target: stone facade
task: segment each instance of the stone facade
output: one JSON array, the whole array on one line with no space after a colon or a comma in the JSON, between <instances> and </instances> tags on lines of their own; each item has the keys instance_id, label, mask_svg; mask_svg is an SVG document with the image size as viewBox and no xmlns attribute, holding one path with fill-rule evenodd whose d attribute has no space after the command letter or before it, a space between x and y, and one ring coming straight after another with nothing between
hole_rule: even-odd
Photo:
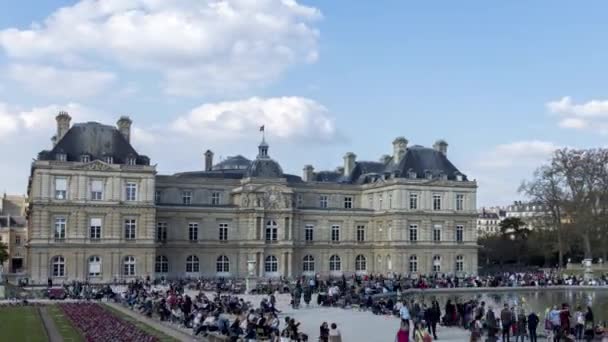
<instances>
[{"instance_id":1,"label":"stone facade","mask_svg":"<svg viewBox=\"0 0 608 342\"><path fill-rule=\"evenodd\" d=\"M343 167L336 171L315 172L311 165L306 166L302 177L283 173L281 166L269 156L269 145L263 140L253 161L238 155L213 165L213 152L206 151L202 170L171 175L157 175L147 157L118 150L97 152L94 146L77 150L65 144L76 139L72 128L65 131L66 116L62 114L58 118L58 137L52 151L43 151L33 165L29 189L30 209L29 271L32 281L83 279L102 282L140 277L245 277L249 260L256 261L256 275L261 277L294 276L305 274L320 274L324 276L358 273L442 273L475 274L477 270L476 219L476 183L467 179L447 159L447 143L440 141L431 149L418 146L407 147L407 139L399 138L393 142L394 153L380 162L357 162L354 153L346 153ZM122 117L113 139L114 148L129 139L130 119L126 128ZM109 131L110 127L88 122L85 132L96 124ZM99 140L78 136L86 142ZM136 198L128 192L136 189ZM102 195L92 194L101 188Z\"/></svg>"},{"instance_id":2,"label":"stone facade","mask_svg":"<svg viewBox=\"0 0 608 342\"><path fill-rule=\"evenodd\" d=\"M4 194L0 201L0 242L6 245L8 253L8 258L3 264L3 272L5 276L11 279L25 273L27 262L27 252L26 248L27 236L27 226L25 218L26 200L24 196L12 196Z\"/></svg>"}]
</instances>

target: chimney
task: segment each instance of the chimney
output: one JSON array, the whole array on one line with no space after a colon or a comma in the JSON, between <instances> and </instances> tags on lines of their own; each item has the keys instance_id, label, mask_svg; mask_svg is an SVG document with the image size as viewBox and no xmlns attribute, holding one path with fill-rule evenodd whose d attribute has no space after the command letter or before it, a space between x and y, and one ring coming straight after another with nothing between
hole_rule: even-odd
<instances>
[{"instance_id":1,"label":"chimney","mask_svg":"<svg viewBox=\"0 0 608 342\"><path fill-rule=\"evenodd\" d=\"M131 129L132 121L128 116L121 116L117 122L117 124L116 122L117 128L126 140L130 143L130 133Z\"/></svg>"},{"instance_id":2,"label":"chimney","mask_svg":"<svg viewBox=\"0 0 608 342\"><path fill-rule=\"evenodd\" d=\"M52 137L51 138L52 146L54 147L57 143L57 136L55 135Z\"/></svg>"},{"instance_id":3,"label":"chimney","mask_svg":"<svg viewBox=\"0 0 608 342\"><path fill-rule=\"evenodd\" d=\"M397 137L393 142L393 160L394 164L398 164L403 158L406 152L408 141L405 137Z\"/></svg>"},{"instance_id":4,"label":"chimney","mask_svg":"<svg viewBox=\"0 0 608 342\"><path fill-rule=\"evenodd\" d=\"M391 156L386 154L381 156L380 161L381 163L386 164L391 160Z\"/></svg>"},{"instance_id":5,"label":"chimney","mask_svg":"<svg viewBox=\"0 0 608 342\"><path fill-rule=\"evenodd\" d=\"M344 175L345 177L349 177L354 169L355 168L356 156L353 152L349 152L344 155Z\"/></svg>"},{"instance_id":6,"label":"chimney","mask_svg":"<svg viewBox=\"0 0 608 342\"><path fill-rule=\"evenodd\" d=\"M313 181L314 175L314 167L311 165L305 165L303 169L303 179L305 182L309 182Z\"/></svg>"},{"instance_id":7,"label":"chimney","mask_svg":"<svg viewBox=\"0 0 608 342\"><path fill-rule=\"evenodd\" d=\"M58 143L68 131L70 127L71 118L68 113L64 111L60 111L56 117L57 127L57 131L55 143Z\"/></svg>"},{"instance_id":8,"label":"chimney","mask_svg":"<svg viewBox=\"0 0 608 342\"><path fill-rule=\"evenodd\" d=\"M205 158L205 171L211 171L213 166L213 158L214 154L211 150L207 150L204 154Z\"/></svg>"},{"instance_id":9,"label":"chimney","mask_svg":"<svg viewBox=\"0 0 608 342\"><path fill-rule=\"evenodd\" d=\"M448 144L445 140L439 139L441 140L437 140L433 146L433 147L436 151L440 152L444 155L447 156L447 152Z\"/></svg>"}]
</instances>

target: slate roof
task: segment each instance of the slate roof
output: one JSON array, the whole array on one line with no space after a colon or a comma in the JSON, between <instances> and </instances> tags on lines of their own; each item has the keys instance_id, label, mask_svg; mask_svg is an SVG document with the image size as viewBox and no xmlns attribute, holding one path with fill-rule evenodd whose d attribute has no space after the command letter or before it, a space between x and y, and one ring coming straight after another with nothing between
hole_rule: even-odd
<instances>
[{"instance_id":1,"label":"slate roof","mask_svg":"<svg viewBox=\"0 0 608 342\"><path fill-rule=\"evenodd\" d=\"M272 159L268 158L258 158L252 162L247 172L248 177L274 178L279 178L283 176L283 171L281 167L277 162Z\"/></svg>"},{"instance_id":2,"label":"slate roof","mask_svg":"<svg viewBox=\"0 0 608 342\"><path fill-rule=\"evenodd\" d=\"M418 178L425 178L427 172L430 172L434 178L440 175L447 175L448 180L455 180L457 175L461 173L448 159L444 154L431 148L427 148L419 145L415 145L407 149L406 154L400 162L394 169L400 173L399 177L408 177L408 173L411 171L416 172ZM463 180L466 180L466 176L463 175Z\"/></svg>"},{"instance_id":3,"label":"slate roof","mask_svg":"<svg viewBox=\"0 0 608 342\"><path fill-rule=\"evenodd\" d=\"M251 164L251 160L246 158L241 155L238 155L229 157L213 166L211 170L228 170L243 169L247 169Z\"/></svg>"},{"instance_id":4,"label":"slate roof","mask_svg":"<svg viewBox=\"0 0 608 342\"><path fill-rule=\"evenodd\" d=\"M57 153L65 153L67 157L67 161L75 162L80 161L82 155L87 154L90 156L90 160L104 160L105 157L112 156L114 164L125 164L128 157L136 157L136 165L149 165L150 161L148 157L143 155L139 155L131 145L125 138L115 127L101 124L96 122L81 123L74 124L63 137L57 143L51 151L46 150L39 153L38 160L56 160Z\"/></svg>"}]
</instances>

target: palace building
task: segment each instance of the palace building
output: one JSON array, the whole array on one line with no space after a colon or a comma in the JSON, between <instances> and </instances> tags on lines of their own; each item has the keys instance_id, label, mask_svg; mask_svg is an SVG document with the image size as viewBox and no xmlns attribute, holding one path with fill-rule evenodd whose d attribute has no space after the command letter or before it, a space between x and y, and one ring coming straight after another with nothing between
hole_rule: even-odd
<instances>
[{"instance_id":1,"label":"palace building","mask_svg":"<svg viewBox=\"0 0 608 342\"><path fill-rule=\"evenodd\" d=\"M159 176L149 158L140 154L130 145L131 119L122 116L115 127L93 122L70 125L71 117L62 111L57 117L57 130L52 149L40 152L32 165L28 191L28 270L31 281L41 283L50 278L55 282L77 279L101 282L139 278L218 277L245 277L249 262L255 261L255 276L268 277L310 275L335 276L354 273L473 274L477 273L476 212L476 183L460 172L447 158L448 143L439 139L432 148L409 144L403 136L393 140L393 154L378 161L358 161L354 152L344 154L343 165L334 171L316 171L312 165L304 166L302 176L287 174L276 160L272 159L270 146L262 139L253 158L236 155L215 164L210 149L205 152L202 170Z\"/></svg>"}]
</instances>

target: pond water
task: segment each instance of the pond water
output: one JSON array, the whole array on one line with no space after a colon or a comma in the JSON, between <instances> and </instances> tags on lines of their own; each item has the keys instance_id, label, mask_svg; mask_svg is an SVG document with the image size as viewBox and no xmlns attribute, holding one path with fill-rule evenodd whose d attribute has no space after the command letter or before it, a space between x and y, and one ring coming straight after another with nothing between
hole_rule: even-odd
<instances>
[{"instance_id":1,"label":"pond water","mask_svg":"<svg viewBox=\"0 0 608 342\"><path fill-rule=\"evenodd\" d=\"M428 302L432 297L436 297L443 309L446 301L450 298L453 302L457 300L466 301L474 298L480 301L485 301L487 306L492 306L496 312L503 308L504 302L512 306L523 307L527 312L534 311L542 318L544 316L545 310L553 305L569 304L573 313L579 304L584 310L588 304L592 307L596 322L604 321L608 321L608 289L586 290L562 290L540 289L539 290L521 291L474 292L428 293L418 293L408 294L406 298L423 299Z\"/></svg>"}]
</instances>

